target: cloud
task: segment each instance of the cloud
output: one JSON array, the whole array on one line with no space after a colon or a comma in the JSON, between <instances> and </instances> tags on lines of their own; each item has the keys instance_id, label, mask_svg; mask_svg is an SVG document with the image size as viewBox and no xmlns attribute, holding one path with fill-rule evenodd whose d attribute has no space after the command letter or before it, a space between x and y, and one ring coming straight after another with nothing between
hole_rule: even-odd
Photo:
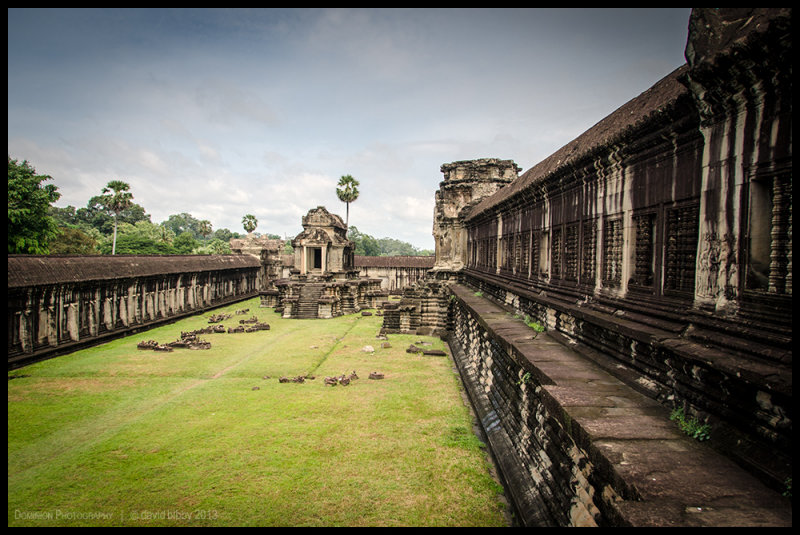
<instances>
[{"instance_id":1,"label":"cloud","mask_svg":"<svg viewBox=\"0 0 800 535\"><path fill-rule=\"evenodd\" d=\"M247 90L225 81L212 79L207 79L199 83L195 91L196 104L212 124L221 124L230 126L242 121L250 121L266 126L276 126L279 122L279 116L268 103L264 102L261 96L254 91Z\"/></svg>"},{"instance_id":2,"label":"cloud","mask_svg":"<svg viewBox=\"0 0 800 535\"><path fill-rule=\"evenodd\" d=\"M393 236L430 249L434 193L442 179L440 165L457 160L487 157L511 158L524 168L529 168L682 63L688 10L642 10L624 11L468 9L205 9L21 10L9 9L8 149L12 157L29 160L40 172L51 174L62 195L58 205L84 206L111 178L129 181L136 199L158 223L174 213L188 212L219 227L241 232L241 216L251 212L259 218L258 231L294 236L300 229L300 217L319 204L343 215L346 207L334 195L339 175L351 174L361 181L361 196L351 207L351 219L361 231L377 237Z\"/></svg>"}]
</instances>

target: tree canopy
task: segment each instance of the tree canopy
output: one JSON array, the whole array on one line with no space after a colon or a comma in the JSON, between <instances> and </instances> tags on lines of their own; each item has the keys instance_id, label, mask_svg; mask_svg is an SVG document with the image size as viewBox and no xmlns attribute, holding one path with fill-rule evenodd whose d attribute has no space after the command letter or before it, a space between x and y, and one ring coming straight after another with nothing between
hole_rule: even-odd
<instances>
[{"instance_id":1,"label":"tree canopy","mask_svg":"<svg viewBox=\"0 0 800 535\"><path fill-rule=\"evenodd\" d=\"M53 178L48 175L37 175L35 170L26 160L21 163L8 156L8 253L35 254L48 254L50 242L58 236L58 227L56 222L49 214L50 205L61 197L55 184L41 184Z\"/></svg>"},{"instance_id":2,"label":"tree canopy","mask_svg":"<svg viewBox=\"0 0 800 535\"><path fill-rule=\"evenodd\" d=\"M100 198L100 203L114 217L114 226L113 233L112 250L111 254L115 255L117 234L118 216L121 213L132 205L133 194L129 192L130 188L128 183L118 180L111 180L102 191L103 195Z\"/></svg>"},{"instance_id":3,"label":"tree canopy","mask_svg":"<svg viewBox=\"0 0 800 535\"><path fill-rule=\"evenodd\" d=\"M377 239L370 235L361 232L354 226L349 228L348 238L355 243L355 254L362 256L429 256L434 254L432 250L421 250L406 242L391 238L383 238Z\"/></svg>"},{"instance_id":4,"label":"tree canopy","mask_svg":"<svg viewBox=\"0 0 800 535\"><path fill-rule=\"evenodd\" d=\"M257 227L258 221L254 215L250 214L246 214L242 220L242 224L245 231L251 234L255 229Z\"/></svg>"},{"instance_id":5,"label":"tree canopy","mask_svg":"<svg viewBox=\"0 0 800 535\"><path fill-rule=\"evenodd\" d=\"M41 183L53 179L47 175L38 175L27 161L20 163L9 156L9 253L40 254L231 254L230 239L243 237L240 233L224 228L214 230L209 220L199 220L189 213L172 214L162 223L153 223L144 208L134 202L128 184L122 181L110 181L99 195L92 197L83 208L51 206L61 197L55 185ZM390 238L377 239L360 231L354 226L349 229L349 238L356 243L355 254L367 256L428 255L433 251L420 250L405 242ZM343 190L350 188L349 193L343 192L341 198L353 200L358 197L358 182L346 174ZM246 232L253 233L259 222L254 215L248 214L241 219ZM291 253L291 244L287 240L284 252ZM280 239L279 235L266 233L267 238Z\"/></svg>"},{"instance_id":6,"label":"tree canopy","mask_svg":"<svg viewBox=\"0 0 800 535\"><path fill-rule=\"evenodd\" d=\"M359 195L358 186L361 184L349 174L341 177L338 183L338 186L336 190L337 195L340 201L346 203L346 226L349 226L349 204L357 199Z\"/></svg>"}]
</instances>

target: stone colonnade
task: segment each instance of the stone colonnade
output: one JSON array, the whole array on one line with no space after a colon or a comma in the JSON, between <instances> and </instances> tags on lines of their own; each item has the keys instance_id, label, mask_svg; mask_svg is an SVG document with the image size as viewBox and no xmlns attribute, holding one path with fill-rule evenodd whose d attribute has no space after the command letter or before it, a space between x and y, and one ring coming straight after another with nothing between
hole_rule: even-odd
<instances>
[{"instance_id":1,"label":"stone colonnade","mask_svg":"<svg viewBox=\"0 0 800 535\"><path fill-rule=\"evenodd\" d=\"M9 277L8 350L9 368L76 349L84 345L152 326L158 323L238 300L257 295L260 264L257 258L246 255L161 257L125 256L106 257L96 256L34 256L12 255L9 259Z\"/></svg>"}]
</instances>

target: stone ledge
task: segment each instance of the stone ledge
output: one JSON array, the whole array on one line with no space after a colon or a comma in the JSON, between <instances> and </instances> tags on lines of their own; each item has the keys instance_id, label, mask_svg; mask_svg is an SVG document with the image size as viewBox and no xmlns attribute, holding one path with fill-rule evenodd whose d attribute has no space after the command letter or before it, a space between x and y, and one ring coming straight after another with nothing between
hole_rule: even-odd
<instances>
[{"instance_id":1,"label":"stone ledge","mask_svg":"<svg viewBox=\"0 0 800 535\"><path fill-rule=\"evenodd\" d=\"M497 276L477 280L478 274L468 276L495 303L519 303L524 310L542 307L557 325L556 330L549 330L548 335L646 396L671 406L683 405L712 425L715 431L712 446L753 473L772 488L780 491L791 474L791 376L791 350L780 358L781 350L766 345L762 349L767 356L754 354L755 348L763 338L753 336L752 330L744 330L732 339L728 328L713 335L703 326L721 325L727 321L708 317L696 325L694 312L688 310L683 325L659 322L641 323L641 314L605 305L568 302L548 291L536 294L507 286ZM742 347L743 339L748 339L749 349Z\"/></svg>"},{"instance_id":2,"label":"stone ledge","mask_svg":"<svg viewBox=\"0 0 800 535\"><path fill-rule=\"evenodd\" d=\"M481 325L519 365L536 379L541 378L540 387L545 393L549 412L559 420L577 446L583 450L608 484L624 499L613 505L619 516L613 524L637 526L791 526L791 504L734 463L711 449L682 434L670 420L668 410L629 387L596 365L543 333L531 341L531 329L521 321L511 317L499 306L460 285L452 285L451 290L478 319Z\"/></svg>"}]
</instances>

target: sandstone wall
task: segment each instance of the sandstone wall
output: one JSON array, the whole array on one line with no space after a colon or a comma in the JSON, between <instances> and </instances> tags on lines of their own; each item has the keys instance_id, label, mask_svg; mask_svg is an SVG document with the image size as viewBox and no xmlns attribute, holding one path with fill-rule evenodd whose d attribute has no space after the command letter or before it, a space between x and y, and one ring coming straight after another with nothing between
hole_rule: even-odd
<instances>
[{"instance_id":1,"label":"sandstone wall","mask_svg":"<svg viewBox=\"0 0 800 535\"><path fill-rule=\"evenodd\" d=\"M449 342L458 369L490 445L518 522L525 526L675 526L791 526L791 504L740 467L682 433L669 418L669 411L547 333L538 334L515 315L512 308L498 305L465 286L450 283L453 328Z\"/></svg>"},{"instance_id":2,"label":"sandstone wall","mask_svg":"<svg viewBox=\"0 0 800 535\"><path fill-rule=\"evenodd\" d=\"M666 406L682 406L717 429L711 444L779 487L792 475L792 248L790 11L757 9L727 10L694 10L686 54L690 61L499 191L467 209L460 217L468 237L465 268L460 278L481 292L548 327L548 331Z\"/></svg>"},{"instance_id":3,"label":"sandstone wall","mask_svg":"<svg viewBox=\"0 0 800 535\"><path fill-rule=\"evenodd\" d=\"M186 315L257 295L260 263L258 258L248 255L208 256L168 256L156 257L134 256L86 256L82 257L10 255L8 259L8 325L8 361L11 368L66 352L113 337L131 333Z\"/></svg>"},{"instance_id":4,"label":"sandstone wall","mask_svg":"<svg viewBox=\"0 0 800 535\"><path fill-rule=\"evenodd\" d=\"M360 276L371 278L380 279L382 289L394 294L402 293L403 289L411 286L424 278L426 274L434 265L434 256L405 256L377 257L355 256L355 266L360 272Z\"/></svg>"}]
</instances>

